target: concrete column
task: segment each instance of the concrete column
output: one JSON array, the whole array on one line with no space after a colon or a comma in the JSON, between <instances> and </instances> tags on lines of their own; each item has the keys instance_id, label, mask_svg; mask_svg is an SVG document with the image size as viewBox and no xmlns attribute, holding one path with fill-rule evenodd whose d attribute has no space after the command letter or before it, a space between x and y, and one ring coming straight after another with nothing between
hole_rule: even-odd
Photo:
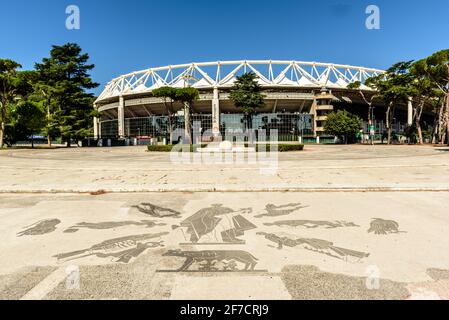
<instances>
[{"instance_id":1,"label":"concrete column","mask_svg":"<svg viewBox=\"0 0 449 320\"><path fill-rule=\"evenodd\" d=\"M313 120L313 129L312 127L313 132L313 136L316 137L317 137L317 119L317 113L316 111L317 103L315 98L312 103L311 109L310 112L311 116L312 114Z\"/></svg>"},{"instance_id":2,"label":"concrete column","mask_svg":"<svg viewBox=\"0 0 449 320\"><path fill-rule=\"evenodd\" d=\"M413 107L412 100L410 97L408 101L407 118L407 123L409 126L413 124Z\"/></svg>"},{"instance_id":3,"label":"concrete column","mask_svg":"<svg viewBox=\"0 0 449 320\"><path fill-rule=\"evenodd\" d=\"M220 112L219 97L219 93L218 88L214 88L212 104L212 129L214 138L219 136L220 134Z\"/></svg>"},{"instance_id":4,"label":"concrete column","mask_svg":"<svg viewBox=\"0 0 449 320\"><path fill-rule=\"evenodd\" d=\"M125 114L124 109L125 105L125 101L123 96L121 96L119 97L118 116L118 136L121 138L125 137L125 131L124 118Z\"/></svg>"},{"instance_id":5,"label":"concrete column","mask_svg":"<svg viewBox=\"0 0 449 320\"><path fill-rule=\"evenodd\" d=\"M94 137L96 139L100 138L99 137L99 119L96 117L94 117L93 120Z\"/></svg>"}]
</instances>

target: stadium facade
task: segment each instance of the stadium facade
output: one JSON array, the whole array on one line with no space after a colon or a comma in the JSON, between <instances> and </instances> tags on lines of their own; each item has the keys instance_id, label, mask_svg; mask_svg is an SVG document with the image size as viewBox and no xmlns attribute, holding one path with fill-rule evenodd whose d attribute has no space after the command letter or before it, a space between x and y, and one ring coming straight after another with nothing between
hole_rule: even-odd
<instances>
[{"instance_id":1,"label":"stadium facade","mask_svg":"<svg viewBox=\"0 0 449 320\"><path fill-rule=\"evenodd\" d=\"M228 61L197 63L151 68L146 70L134 72L116 78L109 82L95 103L95 107L102 115L94 120L94 133L96 137L108 137L129 138L148 137L162 139L168 136L168 118L163 99L152 96L152 90L165 86L170 86L176 88L191 87L199 89L200 97L192 106L192 121L201 121L201 131L211 130L215 136L225 136L228 130L244 130L246 118L230 99L230 91L237 77L247 72L254 72L265 96L265 106L251 117L251 129L277 129L280 141L297 141L298 137L311 138L325 135L324 128L328 113L340 109L347 109L359 115L366 120L368 107L361 97L359 90L351 90L347 88L348 84L357 81L362 82L361 89L368 98L375 92L363 84L367 78L384 73L383 70L345 65L312 62L260 60L256 61ZM405 124L411 121L411 106L400 108L397 117ZM175 127L183 127L184 118L182 114L183 107L181 103L174 103L174 108L178 115L175 121ZM384 108L380 103L375 109L379 119L384 117ZM380 121L377 130L382 131L382 125ZM395 121L399 131L400 121Z\"/></svg>"}]
</instances>

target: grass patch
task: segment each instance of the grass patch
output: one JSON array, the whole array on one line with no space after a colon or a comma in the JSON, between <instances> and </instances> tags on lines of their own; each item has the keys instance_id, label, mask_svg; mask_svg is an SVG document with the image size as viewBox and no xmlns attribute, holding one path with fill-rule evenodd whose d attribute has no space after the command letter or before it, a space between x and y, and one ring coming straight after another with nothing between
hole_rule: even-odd
<instances>
[{"instance_id":1,"label":"grass patch","mask_svg":"<svg viewBox=\"0 0 449 320\"><path fill-rule=\"evenodd\" d=\"M148 145L147 147L147 151L150 152L171 152L175 146L179 148L180 147L181 147L179 151L179 152L183 152L186 148L188 152L196 152L198 148L204 148L208 145L206 144L203 144L199 145L181 145L183 146L175 145Z\"/></svg>"}]
</instances>

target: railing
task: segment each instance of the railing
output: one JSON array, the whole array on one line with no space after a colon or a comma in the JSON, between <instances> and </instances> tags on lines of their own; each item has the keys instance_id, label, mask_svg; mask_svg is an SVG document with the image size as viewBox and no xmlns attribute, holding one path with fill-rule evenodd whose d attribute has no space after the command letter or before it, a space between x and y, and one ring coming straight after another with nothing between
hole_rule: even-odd
<instances>
[{"instance_id":1,"label":"railing","mask_svg":"<svg viewBox=\"0 0 449 320\"><path fill-rule=\"evenodd\" d=\"M265 130L267 136L276 129L278 133L279 141L297 141L299 136L313 135L312 127L313 125L312 116L308 114L286 113L263 113L252 115L250 119L243 114L221 114L220 119L220 133L224 137L235 132L245 132L247 127L257 130ZM126 118L124 122L124 128L125 136L130 137L135 137L144 136L162 139L169 139L169 121L168 116L148 116L150 117L132 118ZM191 118L192 123L199 122L202 133L212 129L212 114L193 114ZM101 121L101 134L105 137L116 137L118 134L118 120ZM175 116L172 120L172 130L184 128L184 116Z\"/></svg>"},{"instance_id":2,"label":"railing","mask_svg":"<svg viewBox=\"0 0 449 320\"><path fill-rule=\"evenodd\" d=\"M387 132L387 127L385 122L383 121L377 121L375 122L374 123L375 133L378 134L382 134ZM402 134L407 126L407 123L395 122L391 124L392 132ZM363 124L363 131L364 133L368 133L370 132L369 125L366 121Z\"/></svg>"}]
</instances>

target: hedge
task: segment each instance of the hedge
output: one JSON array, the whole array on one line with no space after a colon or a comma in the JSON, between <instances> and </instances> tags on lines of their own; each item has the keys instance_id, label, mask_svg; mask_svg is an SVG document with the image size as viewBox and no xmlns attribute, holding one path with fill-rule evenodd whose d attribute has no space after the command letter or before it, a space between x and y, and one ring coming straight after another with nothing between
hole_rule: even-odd
<instances>
[{"instance_id":1,"label":"hedge","mask_svg":"<svg viewBox=\"0 0 449 320\"><path fill-rule=\"evenodd\" d=\"M274 146L277 147L277 152L284 152L303 151L305 145L301 144L278 144ZM171 152L176 145L148 145L148 152ZM257 144L252 147L255 147L257 152L262 151L270 152L271 148L271 144ZM205 148L208 144L204 144L200 145L190 145L190 152L195 152L199 148ZM188 145L183 145L180 152L184 151L182 149ZM246 145L247 148L252 146Z\"/></svg>"},{"instance_id":2,"label":"hedge","mask_svg":"<svg viewBox=\"0 0 449 320\"><path fill-rule=\"evenodd\" d=\"M304 149L304 145L302 144L279 144L275 145L275 150L277 145L277 151L280 152L284 152L303 151ZM270 144L262 145L259 144L255 145L257 151L262 151L262 152L266 150L266 152L270 152L271 148L271 146Z\"/></svg>"},{"instance_id":3,"label":"hedge","mask_svg":"<svg viewBox=\"0 0 449 320\"><path fill-rule=\"evenodd\" d=\"M304 144L275 144L275 149L279 152L284 152L303 151L304 149ZM262 151L260 152L267 151L265 152L270 152L271 148L271 144L254 144L256 145L245 144L245 147L250 148L255 148L257 152Z\"/></svg>"},{"instance_id":4,"label":"hedge","mask_svg":"<svg viewBox=\"0 0 449 320\"><path fill-rule=\"evenodd\" d=\"M151 152L171 152L175 146L178 147L180 146L176 145L148 145L148 151ZM190 147L190 152L194 152L199 148L204 148L208 145L207 144L203 144L201 145L190 145ZM180 151L178 152L183 152L183 150L184 148L189 146L189 145L182 145L182 147Z\"/></svg>"}]
</instances>

